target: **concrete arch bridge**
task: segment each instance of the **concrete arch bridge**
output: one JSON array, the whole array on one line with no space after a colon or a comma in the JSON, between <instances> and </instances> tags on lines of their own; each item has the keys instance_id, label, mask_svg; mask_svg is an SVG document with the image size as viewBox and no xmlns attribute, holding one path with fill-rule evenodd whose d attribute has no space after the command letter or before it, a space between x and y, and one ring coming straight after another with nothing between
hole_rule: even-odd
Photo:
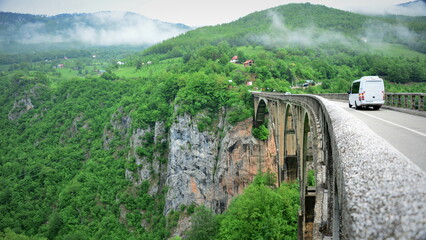
<instances>
[{"instance_id":1,"label":"concrete arch bridge","mask_svg":"<svg viewBox=\"0 0 426 240\"><path fill-rule=\"evenodd\" d=\"M276 158L278 182L298 180L300 184L299 239L426 239L426 173L413 163L384 140L376 135L363 123L329 101L321 97L312 95L288 95L276 93L267 93L253 92L255 113L254 126L266 125L274 135L277 152ZM314 176L315 184L309 181L309 175Z\"/></svg>"}]
</instances>

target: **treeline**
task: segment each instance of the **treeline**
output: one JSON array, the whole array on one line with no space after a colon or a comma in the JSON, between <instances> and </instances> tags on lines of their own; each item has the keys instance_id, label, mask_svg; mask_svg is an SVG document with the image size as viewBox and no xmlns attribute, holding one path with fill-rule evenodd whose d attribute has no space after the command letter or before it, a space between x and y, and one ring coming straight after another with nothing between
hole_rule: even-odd
<instances>
[{"instance_id":1,"label":"treeline","mask_svg":"<svg viewBox=\"0 0 426 240\"><path fill-rule=\"evenodd\" d=\"M67 48L63 46L57 49L51 45L39 44L40 48L36 45L27 45L21 44L18 46L29 47L31 48L21 53L0 53L0 65L5 65L25 63L30 63L42 61L60 60L65 58L69 59L84 58L98 58L106 60L111 59L119 59L139 51L141 51L146 47L142 46L128 46L106 47L95 47L75 46L71 45ZM33 51L34 49L38 49L37 51Z\"/></svg>"},{"instance_id":2,"label":"treeline","mask_svg":"<svg viewBox=\"0 0 426 240\"><path fill-rule=\"evenodd\" d=\"M58 51L52 51L35 53L17 54L0 54L0 64L2 65L13 64L37 62L40 61L64 59L64 57L71 58L89 57L93 55L90 51L82 50L60 50Z\"/></svg>"}]
</instances>

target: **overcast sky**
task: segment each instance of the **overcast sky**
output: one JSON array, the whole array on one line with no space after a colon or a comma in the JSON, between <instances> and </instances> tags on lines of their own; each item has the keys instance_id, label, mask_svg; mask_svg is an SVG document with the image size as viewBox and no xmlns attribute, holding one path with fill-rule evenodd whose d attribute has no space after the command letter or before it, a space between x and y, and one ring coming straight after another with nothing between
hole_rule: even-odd
<instances>
[{"instance_id":1,"label":"overcast sky","mask_svg":"<svg viewBox=\"0 0 426 240\"><path fill-rule=\"evenodd\" d=\"M299 3L308 2L305 0L0 0L0 11L49 15L54 15L62 13L89 13L103 11L127 11L139 13L147 17L173 23L181 23L192 26L214 25L233 21L250 13L289 3ZM353 11L376 12L380 12L389 7L398 4L411 1L408 0L313 0L309 3L316 4L320 4L335 8Z\"/></svg>"}]
</instances>

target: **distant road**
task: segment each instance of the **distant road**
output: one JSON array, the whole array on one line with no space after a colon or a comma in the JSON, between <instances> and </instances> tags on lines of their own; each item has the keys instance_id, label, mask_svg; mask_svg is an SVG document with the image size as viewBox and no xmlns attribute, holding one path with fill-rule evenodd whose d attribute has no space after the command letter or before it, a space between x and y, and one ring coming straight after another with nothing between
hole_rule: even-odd
<instances>
[{"instance_id":1,"label":"distant road","mask_svg":"<svg viewBox=\"0 0 426 240\"><path fill-rule=\"evenodd\" d=\"M348 107L348 103L344 102L334 101L333 102L364 122L377 134L386 140L398 150L406 156L423 170L426 171L426 117L417 116L409 114L385 109L381 109L377 111L371 110L356 110Z\"/></svg>"}]
</instances>

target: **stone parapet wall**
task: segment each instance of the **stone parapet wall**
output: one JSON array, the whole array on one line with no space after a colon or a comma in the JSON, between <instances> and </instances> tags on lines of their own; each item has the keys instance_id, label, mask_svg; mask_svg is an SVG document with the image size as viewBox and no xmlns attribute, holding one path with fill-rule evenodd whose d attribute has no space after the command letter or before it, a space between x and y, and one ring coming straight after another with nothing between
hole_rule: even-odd
<instances>
[{"instance_id":1,"label":"stone parapet wall","mask_svg":"<svg viewBox=\"0 0 426 240\"><path fill-rule=\"evenodd\" d=\"M426 173L408 159L383 139L377 135L362 122L335 105L324 99L318 98L322 103L329 117L334 161L338 194L339 209L341 220L341 233L344 239L426 239Z\"/></svg>"}]
</instances>

